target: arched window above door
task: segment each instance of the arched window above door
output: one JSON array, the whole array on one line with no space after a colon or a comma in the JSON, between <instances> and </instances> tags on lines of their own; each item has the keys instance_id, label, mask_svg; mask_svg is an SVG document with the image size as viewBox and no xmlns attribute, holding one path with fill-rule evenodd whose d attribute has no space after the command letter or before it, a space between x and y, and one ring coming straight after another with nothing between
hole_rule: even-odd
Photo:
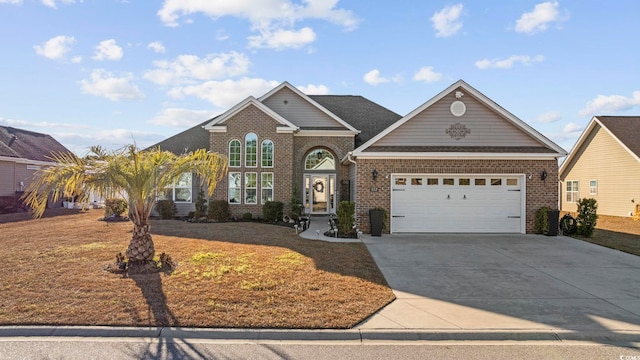
<instances>
[{"instance_id":1,"label":"arched window above door","mask_svg":"<svg viewBox=\"0 0 640 360\"><path fill-rule=\"evenodd\" d=\"M318 170L316 171L325 170L335 170L336 168L334 156L326 149L317 148L310 151L307 155L305 159L305 170Z\"/></svg>"}]
</instances>

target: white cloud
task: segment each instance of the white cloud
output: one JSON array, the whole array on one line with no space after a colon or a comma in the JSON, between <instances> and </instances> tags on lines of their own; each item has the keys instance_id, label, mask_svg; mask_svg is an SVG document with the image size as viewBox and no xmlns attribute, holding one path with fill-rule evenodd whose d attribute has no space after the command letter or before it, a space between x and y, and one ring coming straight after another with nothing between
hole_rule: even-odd
<instances>
[{"instance_id":1,"label":"white cloud","mask_svg":"<svg viewBox=\"0 0 640 360\"><path fill-rule=\"evenodd\" d=\"M463 4L457 4L455 5L447 6L440 11L435 13L430 19L433 27L436 31L436 37L448 37L456 34L463 26L462 22L460 18L462 14Z\"/></svg>"},{"instance_id":2,"label":"white cloud","mask_svg":"<svg viewBox=\"0 0 640 360\"><path fill-rule=\"evenodd\" d=\"M522 14L520 18L516 22L516 26L515 30L518 32L532 34L538 32L547 30L549 24L555 22L559 22L561 21L559 9L559 4L557 1L551 2L550 1L535 5L533 11Z\"/></svg>"},{"instance_id":3,"label":"white cloud","mask_svg":"<svg viewBox=\"0 0 640 360\"><path fill-rule=\"evenodd\" d=\"M100 42L96 47L96 50L92 59L99 61L109 60L114 61L120 60L123 56L123 51L121 47L117 45L115 39L109 39Z\"/></svg>"},{"instance_id":4,"label":"white cloud","mask_svg":"<svg viewBox=\"0 0 640 360\"><path fill-rule=\"evenodd\" d=\"M391 78L384 77L380 76L380 71L377 69L373 69L367 73L363 76L363 80L370 85L377 85L390 82L399 82L403 79L399 74Z\"/></svg>"},{"instance_id":5,"label":"white cloud","mask_svg":"<svg viewBox=\"0 0 640 360\"><path fill-rule=\"evenodd\" d=\"M157 53L164 53L166 52L166 48L165 47L161 41L156 41L148 44L147 48L151 49L152 50Z\"/></svg>"},{"instance_id":6,"label":"white cloud","mask_svg":"<svg viewBox=\"0 0 640 360\"><path fill-rule=\"evenodd\" d=\"M536 117L533 121L537 123L553 123L558 121L561 119L561 115L559 112L555 111L550 111L545 113L544 113Z\"/></svg>"},{"instance_id":7,"label":"white cloud","mask_svg":"<svg viewBox=\"0 0 640 360\"><path fill-rule=\"evenodd\" d=\"M526 66L532 65L533 63L540 62L544 61L544 56L538 55L531 57L527 55L513 55L505 59L500 59L496 58L491 60L487 59L480 60L475 62L475 66L480 69L487 69L491 68L504 69L508 69L512 68L515 64L519 63Z\"/></svg>"},{"instance_id":8,"label":"white cloud","mask_svg":"<svg viewBox=\"0 0 640 360\"><path fill-rule=\"evenodd\" d=\"M192 83L197 80L213 80L242 75L247 73L250 62L248 58L243 54L236 52L219 54L210 54L203 58L193 55L180 55L173 62L165 61L157 61L153 63L156 69L147 71L144 75L144 78L160 85Z\"/></svg>"},{"instance_id":9,"label":"white cloud","mask_svg":"<svg viewBox=\"0 0 640 360\"><path fill-rule=\"evenodd\" d=\"M168 95L174 98L183 98L186 96L192 96L209 102L219 108L229 108L236 104L248 96L260 96L267 92L279 84L277 81L269 81L257 78L243 78L238 80L209 81L196 85L176 87L169 91Z\"/></svg>"},{"instance_id":10,"label":"white cloud","mask_svg":"<svg viewBox=\"0 0 640 360\"><path fill-rule=\"evenodd\" d=\"M218 113L208 110L193 110L181 108L165 108L153 118L148 121L149 124L162 126L181 127L181 128L188 127L201 123L217 115Z\"/></svg>"},{"instance_id":11,"label":"white cloud","mask_svg":"<svg viewBox=\"0 0 640 360\"><path fill-rule=\"evenodd\" d=\"M40 45L35 45L34 48L37 54L50 59L54 60L63 59L66 53L71 52L71 47L75 42L75 37L69 36L59 35L48 40Z\"/></svg>"},{"instance_id":12,"label":"white cloud","mask_svg":"<svg viewBox=\"0 0 640 360\"><path fill-rule=\"evenodd\" d=\"M72 63L78 63L82 62L83 59L82 56L74 56L71 60Z\"/></svg>"},{"instance_id":13,"label":"white cloud","mask_svg":"<svg viewBox=\"0 0 640 360\"><path fill-rule=\"evenodd\" d=\"M48 7L53 8L57 8L56 0L41 0L42 4ZM76 0L57 0L60 2L64 4L69 4L76 3ZM81 2L82 2L82 0L78 1Z\"/></svg>"},{"instance_id":14,"label":"white cloud","mask_svg":"<svg viewBox=\"0 0 640 360\"><path fill-rule=\"evenodd\" d=\"M269 30L261 31L260 35L252 36L248 37L250 48L269 48L279 50L287 48L299 48L314 42L316 38L315 32L310 27L305 27L297 31L293 30L285 30L281 29L273 31Z\"/></svg>"},{"instance_id":15,"label":"white cloud","mask_svg":"<svg viewBox=\"0 0 640 360\"><path fill-rule=\"evenodd\" d=\"M428 66L430 67L422 67L414 76L414 80L419 81L423 81L429 83L438 81L442 79L443 75L440 73L434 72L432 67Z\"/></svg>"},{"instance_id":16,"label":"white cloud","mask_svg":"<svg viewBox=\"0 0 640 360\"><path fill-rule=\"evenodd\" d=\"M584 126L579 125L571 122L566 125L563 129L563 135L567 138L576 138L580 136L584 129Z\"/></svg>"},{"instance_id":17,"label":"white cloud","mask_svg":"<svg viewBox=\"0 0 640 360\"><path fill-rule=\"evenodd\" d=\"M330 94L330 90L327 86L323 85L307 84L309 85L303 86L295 86L306 95L325 95Z\"/></svg>"},{"instance_id":18,"label":"white cloud","mask_svg":"<svg viewBox=\"0 0 640 360\"><path fill-rule=\"evenodd\" d=\"M124 76L118 77L102 69L98 69L91 71L90 80L84 80L80 81L81 87L83 92L89 94L97 96L101 96L114 101L125 100L133 100L144 99L145 95L141 92L137 86L131 83L133 76L132 74L124 74Z\"/></svg>"},{"instance_id":19,"label":"white cloud","mask_svg":"<svg viewBox=\"0 0 640 360\"><path fill-rule=\"evenodd\" d=\"M0 4L4 3L7 4L22 4L22 0L0 0Z\"/></svg>"},{"instance_id":20,"label":"white cloud","mask_svg":"<svg viewBox=\"0 0 640 360\"><path fill-rule=\"evenodd\" d=\"M640 90L633 92L631 97L627 97L620 95L599 95L595 98L587 103L585 107L578 113L583 116L588 116L601 115L604 113L610 113L628 110L640 105Z\"/></svg>"},{"instance_id":21,"label":"white cloud","mask_svg":"<svg viewBox=\"0 0 640 360\"><path fill-rule=\"evenodd\" d=\"M215 36L216 40L221 41L222 41L226 40L230 38L230 35L223 29L221 29L216 31L216 35Z\"/></svg>"}]
</instances>

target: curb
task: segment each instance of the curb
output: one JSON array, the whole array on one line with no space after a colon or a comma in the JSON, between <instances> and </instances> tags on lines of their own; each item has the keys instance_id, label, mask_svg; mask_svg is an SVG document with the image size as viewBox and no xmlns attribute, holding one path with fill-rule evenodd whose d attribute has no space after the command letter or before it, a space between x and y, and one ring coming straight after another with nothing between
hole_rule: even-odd
<instances>
[{"instance_id":1,"label":"curb","mask_svg":"<svg viewBox=\"0 0 640 360\"><path fill-rule=\"evenodd\" d=\"M244 329L175 328L169 327L152 327L146 328L124 327L106 327L94 326L90 327L60 326L47 327L43 326L1 326L0 331L0 341L5 338L59 337L88 338L132 338L161 339L168 342L178 339L221 341L259 342L339 342L354 343L403 342L538 342L552 343L573 342L608 344L621 344L627 346L640 347L640 331L584 331L552 330L479 330L442 331L432 330L368 330L364 329L328 330Z\"/></svg>"}]
</instances>

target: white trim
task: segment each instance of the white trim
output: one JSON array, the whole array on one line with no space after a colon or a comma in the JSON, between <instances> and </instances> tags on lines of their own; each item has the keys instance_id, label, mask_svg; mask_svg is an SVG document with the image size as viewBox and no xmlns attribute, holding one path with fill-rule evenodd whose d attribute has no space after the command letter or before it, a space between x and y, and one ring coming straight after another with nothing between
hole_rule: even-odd
<instances>
[{"instance_id":1,"label":"white trim","mask_svg":"<svg viewBox=\"0 0 640 360\"><path fill-rule=\"evenodd\" d=\"M50 166L58 164L59 163L53 162L42 161L36 160L31 160L23 158L13 157L0 156L0 161L4 161L17 163L24 164L41 165Z\"/></svg>"},{"instance_id":2,"label":"white trim","mask_svg":"<svg viewBox=\"0 0 640 360\"><path fill-rule=\"evenodd\" d=\"M270 173L272 182L271 184L271 188L266 188L266 189L271 190L271 194L272 200L275 199L275 195L274 191L275 187L275 177L274 172L261 172L260 175L260 204L263 205L265 204L263 196L263 191L265 188L263 186L263 176Z\"/></svg>"},{"instance_id":3,"label":"white trim","mask_svg":"<svg viewBox=\"0 0 640 360\"><path fill-rule=\"evenodd\" d=\"M556 152L553 157L562 157L567 155L566 151L530 126L509 112L468 84L462 80L459 80L396 122L354 150L354 155L359 155L366 149L374 144L382 138L431 106L458 88L461 88L468 93L473 96L485 105L500 115L527 134Z\"/></svg>"},{"instance_id":4,"label":"white trim","mask_svg":"<svg viewBox=\"0 0 640 360\"><path fill-rule=\"evenodd\" d=\"M242 203L248 205L255 205L259 204L258 197L258 173L254 171L249 171L244 173L244 194ZM256 191L255 195L256 199L255 202L247 202L247 190L254 190ZM255 175L255 187L249 188L247 184L248 175L253 174Z\"/></svg>"},{"instance_id":5,"label":"white trim","mask_svg":"<svg viewBox=\"0 0 640 360\"><path fill-rule=\"evenodd\" d=\"M589 194L592 195L597 195L598 193L598 180L596 179L590 179L589 182ZM596 191L592 192L592 187L591 182L595 182L595 190Z\"/></svg>"},{"instance_id":6,"label":"white trim","mask_svg":"<svg viewBox=\"0 0 640 360\"><path fill-rule=\"evenodd\" d=\"M281 124L289 128L294 131L299 129L298 127L287 120L272 110L252 96L249 96L244 100L233 107L224 113L217 117L207 124L203 126L203 128L210 131L215 128L216 125L223 124L227 120L246 108L251 105L256 106L260 110Z\"/></svg>"},{"instance_id":7,"label":"white trim","mask_svg":"<svg viewBox=\"0 0 640 360\"><path fill-rule=\"evenodd\" d=\"M564 196L565 194L563 201L567 203L576 204L580 198L580 181L578 180L565 180L564 183ZM578 194L574 200L576 201L571 201L567 200L567 196L569 192L567 189L567 186L569 182L575 182L577 185L577 190L573 190L570 192L574 193L574 192Z\"/></svg>"},{"instance_id":8,"label":"white trim","mask_svg":"<svg viewBox=\"0 0 640 360\"><path fill-rule=\"evenodd\" d=\"M257 134L253 132L249 132L245 134L244 139L244 167L247 168L257 168L258 166L260 154L259 149L259 138ZM251 166L252 165L248 165L248 154L247 137L251 134L255 136L256 147L255 156L255 165Z\"/></svg>"},{"instance_id":9,"label":"white trim","mask_svg":"<svg viewBox=\"0 0 640 360\"><path fill-rule=\"evenodd\" d=\"M227 203L231 205L241 205L242 203L243 193L243 189L242 185L243 181L243 176L241 171L229 171L227 177ZM240 186L238 187L233 187L233 188L230 186L231 182L230 181L232 174L238 174L240 178ZM238 189L239 191L239 202L231 202L230 191L231 189Z\"/></svg>"},{"instance_id":10,"label":"white trim","mask_svg":"<svg viewBox=\"0 0 640 360\"><path fill-rule=\"evenodd\" d=\"M209 132L216 133L226 133L227 131L227 126L225 125L215 125L208 128Z\"/></svg>"},{"instance_id":11,"label":"white trim","mask_svg":"<svg viewBox=\"0 0 640 360\"><path fill-rule=\"evenodd\" d=\"M234 139L229 140L228 145L228 154L227 154L229 161L229 167L232 168L241 168L242 166L243 161L242 152L242 141L236 138L232 138ZM231 150L230 146L232 141L236 141L239 143L240 147L240 154L239 152L240 157L239 160L240 164L236 166L230 164L231 154Z\"/></svg>"},{"instance_id":12,"label":"white trim","mask_svg":"<svg viewBox=\"0 0 640 360\"><path fill-rule=\"evenodd\" d=\"M358 134L361 132L356 129L346 122L312 99L297 88L286 81L285 81L264 95L257 99L262 102L278 92L285 87L292 91L299 96L324 113L331 118L339 123L346 128Z\"/></svg>"},{"instance_id":13,"label":"white trim","mask_svg":"<svg viewBox=\"0 0 640 360\"><path fill-rule=\"evenodd\" d=\"M355 153L354 151L353 156L364 159L394 159L403 158L431 160L444 159L462 160L469 159L504 160L543 160L556 159L557 153L495 153L473 152L437 152L432 153L424 152L366 152Z\"/></svg>"},{"instance_id":14,"label":"white trim","mask_svg":"<svg viewBox=\"0 0 640 360\"><path fill-rule=\"evenodd\" d=\"M295 133L296 131L296 129L288 128L290 127L281 126L277 126L276 129L276 133L280 134L289 133Z\"/></svg>"},{"instance_id":15,"label":"white trim","mask_svg":"<svg viewBox=\"0 0 640 360\"><path fill-rule=\"evenodd\" d=\"M267 139L262 140L260 144L260 167L263 168L269 169L274 168L275 160L275 142L272 140L267 138ZM271 156L272 154L271 162L271 166L267 166L263 165L263 157L262 159L263 153L263 146L266 141L267 143L267 141L271 143Z\"/></svg>"},{"instance_id":16,"label":"white trim","mask_svg":"<svg viewBox=\"0 0 640 360\"><path fill-rule=\"evenodd\" d=\"M579 151L583 146L586 140L591 133L594 129L597 124L603 129L625 150L637 161L640 162L640 158L632 151L621 141L595 116L590 120L587 126L583 131L578 140L574 145L571 150L568 156L561 165L559 169L559 176L561 180L564 175L564 172L573 159Z\"/></svg>"},{"instance_id":17,"label":"white trim","mask_svg":"<svg viewBox=\"0 0 640 360\"><path fill-rule=\"evenodd\" d=\"M326 137L352 137L358 134L359 132L340 130L300 130L293 136L304 137L317 137L321 136Z\"/></svg>"}]
</instances>

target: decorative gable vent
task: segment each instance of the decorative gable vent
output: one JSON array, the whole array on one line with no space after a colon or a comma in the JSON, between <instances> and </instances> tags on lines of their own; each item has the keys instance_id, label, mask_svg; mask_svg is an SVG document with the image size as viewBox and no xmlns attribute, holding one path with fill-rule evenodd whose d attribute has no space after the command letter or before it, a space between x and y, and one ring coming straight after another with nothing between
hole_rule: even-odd
<instances>
[{"instance_id":1,"label":"decorative gable vent","mask_svg":"<svg viewBox=\"0 0 640 360\"><path fill-rule=\"evenodd\" d=\"M456 124L452 124L449 128L445 130L445 133L449 135L452 138L459 140L463 138L467 135L471 133L470 129L466 128L466 125L459 123L454 123Z\"/></svg>"}]
</instances>

